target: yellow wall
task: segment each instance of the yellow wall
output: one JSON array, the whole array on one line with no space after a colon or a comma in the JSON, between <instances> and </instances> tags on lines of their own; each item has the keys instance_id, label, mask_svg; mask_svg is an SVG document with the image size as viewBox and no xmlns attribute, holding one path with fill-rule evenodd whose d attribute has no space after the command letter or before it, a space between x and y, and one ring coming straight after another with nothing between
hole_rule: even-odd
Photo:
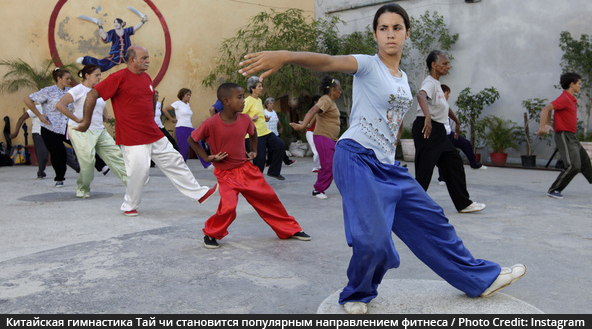
<instances>
[{"instance_id":1,"label":"yellow wall","mask_svg":"<svg viewBox=\"0 0 592 329\"><path fill-rule=\"evenodd\" d=\"M160 98L165 97L165 106L177 100L176 95L180 88L185 87L192 89L191 107L194 113L193 122L195 128L208 117L207 110L216 100L215 89L201 87L201 81L214 66L218 47L223 39L234 36L237 29L248 23L249 19L258 13L273 8L279 11L294 7L304 10L308 16L314 17L314 0L297 1L283 0L152 0L164 17L168 26L172 43L171 60L166 75L156 88L160 93ZM141 19L126 8L132 6L149 17L148 22L132 38L132 44L147 46L151 57L151 67L148 72L154 79L161 67L165 51L163 30L157 17L144 0L69 0L64 4L57 18L55 35L58 52L63 64L74 63L78 57L85 55L101 58L108 54L111 45L100 42L96 25L79 19L79 14L103 19L105 31L112 29L114 19L119 17L126 21L128 27L138 23ZM0 29L3 33L0 57L4 59L22 59L30 64L39 66L50 57L48 42L48 27L51 14L59 0L2 0L0 4ZM14 94L4 93L0 94L2 101L0 106L1 118L7 115L11 118L11 130L15 128L16 122L23 112L23 99L36 90L20 90ZM103 77L124 67L124 63L104 73ZM24 143L23 131L13 143ZM6 73L6 69L0 66L0 77ZM173 124L166 122L167 129L173 129ZM102 6L98 14L95 6ZM1 127L4 128L4 122L0 121ZM5 141L3 134L0 141ZM29 135L29 143L33 142ZM29 128L31 122L27 120Z\"/></svg>"}]
</instances>

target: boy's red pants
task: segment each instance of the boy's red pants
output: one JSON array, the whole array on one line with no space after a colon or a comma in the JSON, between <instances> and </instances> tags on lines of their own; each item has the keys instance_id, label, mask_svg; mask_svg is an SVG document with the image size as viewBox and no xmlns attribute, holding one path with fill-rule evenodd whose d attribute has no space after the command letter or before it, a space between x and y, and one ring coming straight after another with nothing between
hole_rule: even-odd
<instances>
[{"instance_id":1,"label":"boy's red pants","mask_svg":"<svg viewBox=\"0 0 592 329\"><path fill-rule=\"evenodd\" d=\"M215 169L214 173L218 180L220 199L220 203L216 213L207 220L203 231L205 235L219 240L228 234L227 229L236 217L236 209L238 201L238 194L241 193L245 198L254 208L264 221L272 228L279 238L284 239L291 237L296 233L302 231L301 227L292 216L289 216L283 205L273 190L269 185L258 168L248 161L239 167L228 170Z\"/></svg>"}]
</instances>

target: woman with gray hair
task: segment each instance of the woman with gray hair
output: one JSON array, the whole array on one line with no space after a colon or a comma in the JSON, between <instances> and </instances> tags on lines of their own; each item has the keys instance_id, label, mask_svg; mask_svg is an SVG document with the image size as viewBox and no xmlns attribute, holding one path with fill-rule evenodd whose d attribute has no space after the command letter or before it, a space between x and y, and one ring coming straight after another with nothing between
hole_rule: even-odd
<instances>
[{"instance_id":1,"label":"woman with gray hair","mask_svg":"<svg viewBox=\"0 0 592 329\"><path fill-rule=\"evenodd\" d=\"M274 109L275 99L270 97L264 101L265 111L265 119L267 126L275 135L279 137L283 130L283 126L280 121L278 116ZM290 160L284 149L283 156L283 161L286 166L290 166L296 162L296 160ZM266 164L269 166L271 163L271 156L268 155Z\"/></svg>"},{"instance_id":2,"label":"woman with gray hair","mask_svg":"<svg viewBox=\"0 0 592 329\"><path fill-rule=\"evenodd\" d=\"M255 125L258 139L257 144L257 155L253 162L263 173L266 163L266 156L268 152L271 160L267 175L275 178L279 180L285 180L285 177L281 175L281 169L283 157L281 153L285 153L285 145L283 141L273 133L267 126L265 117L265 113L261 99L259 98L263 92L263 88L262 83L257 76L252 76L247 81L247 88L251 95L246 98L244 108L242 113L247 114L250 116ZM247 150L249 150L248 134L246 140Z\"/></svg>"}]
</instances>

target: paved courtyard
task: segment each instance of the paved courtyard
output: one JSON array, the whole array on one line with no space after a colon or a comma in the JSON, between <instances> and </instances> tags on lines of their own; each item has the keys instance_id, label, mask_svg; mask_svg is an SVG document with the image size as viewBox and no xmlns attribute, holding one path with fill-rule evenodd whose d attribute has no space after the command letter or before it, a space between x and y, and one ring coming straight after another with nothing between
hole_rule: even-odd
<instances>
[{"instance_id":1,"label":"paved courtyard","mask_svg":"<svg viewBox=\"0 0 592 329\"><path fill-rule=\"evenodd\" d=\"M334 184L327 192L329 199L320 201L310 195L316 175L311 172L312 158L295 158L299 161L291 167L283 167L284 182L266 177L290 213L312 237L312 241L280 240L242 197L239 202L237 220L229 227L230 234L220 241L221 249L207 250L202 245L204 223L216 210L219 199L217 195L203 205L193 202L178 192L158 168L151 168L151 183L146 187L138 218L124 217L119 210L125 187L114 175L96 174L90 199L75 199L76 173L68 169L65 188L55 190L52 179L36 180L36 168L32 166L0 167L0 313L275 313L315 313L323 301L343 287L347 279L345 274L351 252L345 241L340 196ZM475 257L488 259L508 266L520 262L527 264L528 272L524 278L502 293L546 313L590 313L592 288L589 275L592 271L592 188L580 174L564 192L565 200L551 199L544 193L559 172L491 167L486 170L473 170L465 166L469 191L473 200L488 204L482 213L462 214L456 212L445 188L438 185L435 176L428 192L443 208L458 233ZM398 238L393 237L401 258L401 266L388 272L385 279L394 284L380 286L385 289L409 282L414 293L426 286L440 287L442 280L420 262ZM188 164L201 184L211 186L215 183L215 176L193 159ZM461 292L444 284L445 289L433 291L440 300L467 300ZM421 303L426 293L400 297L403 304ZM444 301L441 306L437 302L427 312L446 313ZM379 289L379 294L397 296L398 292ZM456 312L473 312L473 308L457 308ZM476 299L474 303L490 303L485 299ZM48 177L53 177L53 169L47 168ZM413 163L409 163L409 169L413 174Z\"/></svg>"}]
</instances>

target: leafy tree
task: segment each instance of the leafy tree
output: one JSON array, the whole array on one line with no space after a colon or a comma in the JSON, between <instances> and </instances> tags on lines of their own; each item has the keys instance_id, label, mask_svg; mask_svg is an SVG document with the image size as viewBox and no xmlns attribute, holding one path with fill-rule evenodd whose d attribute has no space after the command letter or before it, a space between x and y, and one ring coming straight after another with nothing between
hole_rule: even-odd
<instances>
[{"instance_id":1,"label":"leafy tree","mask_svg":"<svg viewBox=\"0 0 592 329\"><path fill-rule=\"evenodd\" d=\"M406 42L402 61L405 71L409 77L409 81L413 94L416 94L428 72L425 62L427 55L433 50L437 49L447 52L450 60L454 59L449 51L459 38L459 33L451 34L444 21L444 18L435 11L430 15L430 11L427 11L418 18L410 17L411 29L410 38L409 42Z\"/></svg>"},{"instance_id":2,"label":"leafy tree","mask_svg":"<svg viewBox=\"0 0 592 329\"><path fill-rule=\"evenodd\" d=\"M269 50L307 51L325 53L331 55L360 54L375 54L376 46L371 30L368 26L365 31L359 31L346 35L340 35L336 24L346 24L337 15L327 19L313 19L304 15L302 10L292 8L282 12L277 12L273 9L269 12L262 12L253 17L247 25L237 31L235 36L224 40L219 48L221 55L217 60L216 68L202 81L202 85L212 87L221 80L233 81L245 86L247 81L238 73L238 64L246 53ZM288 65L265 80L266 92L272 95L296 95L300 98L306 98L319 93L318 87L322 73L313 72L297 66ZM348 74L336 73L327 73L342 83L342 97L346 113L349 114L351 107L352 92L351 88L353 77ZM303 107L302 112L309 109Z\"/></svg>"},{"instance_id":3,"label":"leafy tree","mask_svg":"<svg viewBox=\"0 0 592 329\"><path fill-rule=\"evenodd\" d=\"M469 126L470 140L474 152L476 145L476 136L482 136L484 126L479 124L478 123L479 118L485 106L491 106L500 96L499 92L493 87L486 88L475 94L471 94L471 89L468 87L461 91L455 103L458 108L456 115L461 123ZM466 134L466 131L462 131Z\"/></svg>"},{"instance_id":4,"label":"leafy tree","mask_svg":"<svg viewBox=\"0 0 592 329\"><path fill-rule=\"evenodd\" d=\"M560 41L559 46L564 53L560 64L563 72L576 72L582 76L582 87L579 96L578 106L584 109L584 116L583 120L584 124L584 135L587 135L589 131L589 124L592 106L592 39L590 35L582 34L579 40L572 37L571 33L563 30L560 34Z\"/></svg>"},{"instance_id":5,"label":"leafy tree","mask_svg":"<svg viewBox=\"0 0 592 329\"><path fill-rule=\"evenodd\" d=\"M541 142L545 141L550 146L551 136L549 133L542 137L530 133L530 124L535 123L540 124L540 112L542 108L548 104L548 99L533 98L531 99L527 99L522 101L522 107L526 110L524 113L524 134L526 146L526 155L529 156L533 154L535 149Z\"/></svg>"},{"instance_id":6,"label":"leafy tree","mask_svg":"<svg viewBox=\"0 0 592 329\"><path fill-rule=\"evenodd\" d=\"M4 66L8 68L8 72L3 75L3 80L0 84L0 91L12 93L16 92L20 89L33 89L38 90L54 84L52 76L53 70L51 68L54 63L52 60L46 60L41 68L33 67L21 59L2 59L0 62L0 66ZM72 65L62 66L64 68L72 70L78 70L77 66L70 64Z\"/></svg>"},{"instance_id":7,"label":"leafy tree","mask_svg":"<svg viewBox=\"0 0 592 329\"><path fill-rule=\"evenodd\" d=\"M220 56L217 60L216 66L202 82L204 86L211 87L218 83L220 79L235 82L246 87L246 79L238 73L238 63L243 60L244 54L266 50L321 51L321 44L328 48L339 46L331 44L337 39L331 34L336 34L336 26L341 20L335 16L329 20L319 19L315 20L305 16L302 10L292 8L282 12L278 12L272 9L271 12L261 12L252 18L246 26L238 30L235 36L224 40L219 48ZM266 79L265 87L268 93L274 95L299 95L303 94L314 95L318 88L319 78L318 74L299 67L290 65Z\"/></svg>"}]
</instances>

